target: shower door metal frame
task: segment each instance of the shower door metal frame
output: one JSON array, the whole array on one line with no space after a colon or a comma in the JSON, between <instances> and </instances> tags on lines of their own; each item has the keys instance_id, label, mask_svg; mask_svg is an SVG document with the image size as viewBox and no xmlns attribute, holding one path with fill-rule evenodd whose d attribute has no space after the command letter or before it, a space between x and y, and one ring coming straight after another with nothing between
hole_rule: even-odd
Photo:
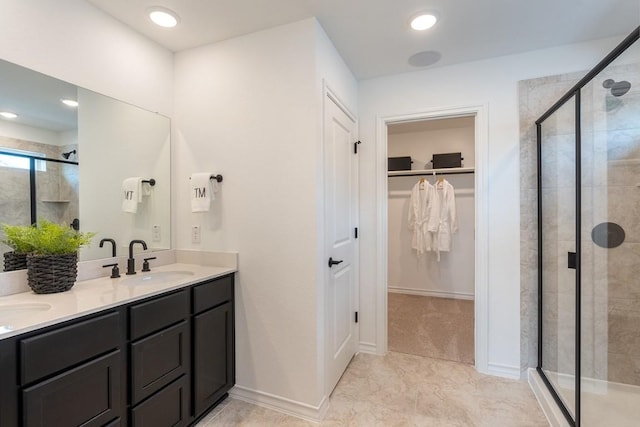
<instances>
[{"instance_id":1,"label":"shower door metal frame","mask_svg":"<svg viewBox=\"0 0 640 427\"><path fill-rule=\"evenodd\" d=\"M538 241L538 365L536 369L563 414L571 426L580 427L581 421L581 289L581 127L581 90L596 76L616 59L640 38L640 25L617 46L536 121L537 147ZM575 206L576 255L575 302L575 396L574 419L542 369L543 361L543 330L542 326L543 304L543 254L542 225L541 221L543 208L542 201L542 161L541 157L542 143L542 125L544 121L569 101L573 96L575 100L575 173L576 177L575 188L576 193Z\"/></svg>"}]
</instances>

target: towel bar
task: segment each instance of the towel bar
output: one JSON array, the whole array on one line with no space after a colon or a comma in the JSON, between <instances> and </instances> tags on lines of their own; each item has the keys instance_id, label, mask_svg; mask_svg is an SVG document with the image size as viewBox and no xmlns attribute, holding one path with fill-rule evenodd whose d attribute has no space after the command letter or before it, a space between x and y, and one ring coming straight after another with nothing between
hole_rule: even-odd
<instances>
[{"instance_id":1,"label":"towel bar","mask_svg":"<svg viewBox=\"0 0 640 427\"><path fill-rule=\"evenodd\" d=\"M210 180L214 180L214 179L219 183L223 181L223 176L219 174L215 175L211 175L210 177ZM188 178L191 179L191 178L192 177Z\"/></svg>"}]
</instances>

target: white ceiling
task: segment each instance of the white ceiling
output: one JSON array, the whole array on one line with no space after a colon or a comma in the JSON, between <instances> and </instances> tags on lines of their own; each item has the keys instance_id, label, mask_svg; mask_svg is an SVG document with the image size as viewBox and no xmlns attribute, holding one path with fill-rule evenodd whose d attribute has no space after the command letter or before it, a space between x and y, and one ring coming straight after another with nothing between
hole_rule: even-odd
<instances>
[{"instance_id":1,"label":"white ceiling","mask_svg":"<svg viewBox=\"0 0 640 427\"><path fill-rule=\"evenodd\" d=\"M640 24L640 0L86 0L153 40L173 51L178 51L250 33L313 16L317 18L352 71L359 80L421 69L408 64L408 57L423 51L437 51L443 56L434 66L441 66L538 49L614 36L624 37ZM148 20L145 11L152 6L162 6L177 12L181 20L178 27L171 29L158 28ZM415 12L436 11L441 20L429 31L417 33L408 28L408 22Z\"/></svg>"}]
</instances>

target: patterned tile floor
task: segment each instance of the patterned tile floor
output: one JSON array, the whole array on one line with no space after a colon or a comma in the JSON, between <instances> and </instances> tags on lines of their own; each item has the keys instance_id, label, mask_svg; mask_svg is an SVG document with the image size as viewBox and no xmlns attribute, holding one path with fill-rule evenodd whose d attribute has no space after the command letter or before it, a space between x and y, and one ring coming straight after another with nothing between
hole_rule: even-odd
<instances>
[{"instance_id":1,"label":"patterned tile floor","mask_svg":"<svg viewBox=\"0 0 640 427\"><path fill-rule=\"evenodd\" d=\"M527 383L479 374L471 365L419 356L390 352L384 357L360 353L354 357L331 397L329 410L322 426L383 426L468 427L541 427L549 425ZM199 423L197 427L234 426L312 426L319 425L240 401L230 397Z\"/></svg>"}]
</instances>

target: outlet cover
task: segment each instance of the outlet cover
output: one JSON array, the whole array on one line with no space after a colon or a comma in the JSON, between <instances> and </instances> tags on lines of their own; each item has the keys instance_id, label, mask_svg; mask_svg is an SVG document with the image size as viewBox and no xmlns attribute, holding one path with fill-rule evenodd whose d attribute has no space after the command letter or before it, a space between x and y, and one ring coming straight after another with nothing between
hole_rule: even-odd
<instances>
[{"instance_id":1,"label":"outlet cover","mask_svg":"<svg viewBox=\"0 0 640 427\"><path fill-rule=\"evenodd\" d=\"M161 240L161 229L159 225L153 225L152 228L152 241L156 242L160 242Z\"/></svg>"},{"instance_id":2,"label":"outlet cover","mask_svg":"<svg viewBox=\"0 0 640 427\"><path fill-rule=\"evenodd\" d=\"M191 234L192 236L192 243L200 243L201 241L201 229L199 225L193 225Z\"/></svg>"}]
</instances>

